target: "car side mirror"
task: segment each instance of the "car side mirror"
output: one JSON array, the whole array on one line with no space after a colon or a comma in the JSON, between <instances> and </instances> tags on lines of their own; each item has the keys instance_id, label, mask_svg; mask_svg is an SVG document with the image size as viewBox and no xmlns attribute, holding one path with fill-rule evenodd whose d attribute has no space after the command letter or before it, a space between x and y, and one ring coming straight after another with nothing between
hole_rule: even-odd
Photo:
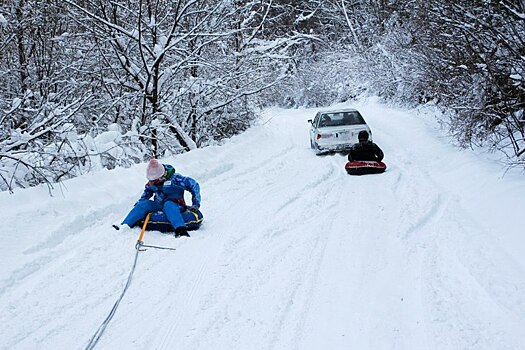
<instances>
[{"instance_id":1,"label":"car side mirror","mask_svg":"<svg viewBox=\"0 0 525 350\"><path fill-rule=\"evenodd\" d=\"M308 123L312 124L312 119L308 119Z\"/></svg>"}]
</instances>

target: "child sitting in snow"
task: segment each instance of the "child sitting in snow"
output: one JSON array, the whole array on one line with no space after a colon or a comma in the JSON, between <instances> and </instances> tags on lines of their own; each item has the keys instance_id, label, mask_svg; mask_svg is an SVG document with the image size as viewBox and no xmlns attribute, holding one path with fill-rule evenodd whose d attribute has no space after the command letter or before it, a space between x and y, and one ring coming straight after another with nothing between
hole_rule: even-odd
<instances>
[{"instance_id":1,"label":"child sitting in snow","mask_svg":"<svg viewBox=\"0 0 525 350\"><path fill-rule=\"evenodd\" d=\"M148 163L146 174L148 181L145 186L145 189L141 197L120 225L113 225L117 230L124 225L132 227L145 218L148 213L158 211L163 211L174 229L176 237L185 236L189 237L185 222L181 213L187 210L199 210L201 198L199 184L193 179L176 173L173 166L166 164L161 164L157 159L153 159ZM192 196L192 205L187 207L184 200L184 191L189 191Z\"/></svg>"}]
</instances>

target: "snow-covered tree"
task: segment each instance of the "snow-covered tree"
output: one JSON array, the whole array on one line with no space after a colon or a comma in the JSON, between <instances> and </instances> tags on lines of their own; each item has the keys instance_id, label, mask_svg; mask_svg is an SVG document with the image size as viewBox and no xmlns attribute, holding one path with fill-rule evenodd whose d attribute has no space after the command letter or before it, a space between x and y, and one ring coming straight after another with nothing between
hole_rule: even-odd
<instances>
[{"instance_id":1,"label":"snow-covered tree","mask_svg":"<svg viewBox=\"0 0 525 350\"><path fill-rule=\"evenodd\" d=\"M459 0L452 2L433 0L308 0L180 0L117 0L109 2L97 0L3 0L0 7L0 189L54 182L102 167L127 166L145 159L183 152L213 143L243 131L252 123L261 107L276 104L287 106L318 106L348 100L364 93L378 95L384 99L412 106L433 102L447 111L449 128L462 145L485 143L508 154L510 164L525 163L524 69L525 6L522 1Z\"/></svg>"}]
</instances>

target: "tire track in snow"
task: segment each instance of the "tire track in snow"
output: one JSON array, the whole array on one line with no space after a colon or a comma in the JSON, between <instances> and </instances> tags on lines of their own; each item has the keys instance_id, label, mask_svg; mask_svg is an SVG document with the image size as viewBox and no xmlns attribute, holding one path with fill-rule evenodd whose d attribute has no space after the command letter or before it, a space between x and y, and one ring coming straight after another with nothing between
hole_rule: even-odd
<instances>
[{"instance_id":1,"label":"tire track in snow","mask_svg":"<svg viewBox=\"0 0 525 350\"><path fill-rule=\"evenodd\" d=\"M228 281L228 290L215 291L219 288L209 288L213 291L204 300L206 310L214 310L214 305L219 305L219 310L211 311L214 316L208 318L199 333L192 335L192 339L200 339L199 334L208 334L219 326L226 329L230 329L229 320L224 318L233 312L237 313L234 307L231 311L222 309L222 305L230 304L220 300L228 300L235 305L235 300L243 300L250 299L254 293L263 293L265 284L261 280L261 276L266 276L269 271L278 270L283 256L289 256L291 247L297 246L294 242L304 240L304 234L301 228L293 230L293 226L286 222L279 222L278 227L284 227L282 234L278 239L264 226L259 230L244 233L249 234L248 238L236 239L230 242L223 255L230 258L224 263L226 270L222 269L225 276L240 275L234 279L238 284ZM319 185L310 189L309 195L305 197L307 201L301 208L311 208L312 203L323 202L323 195L329 197L330 189L337 188L332 184L337 181L323 171L320 178ZM271 216L278 208L287 208L281 203L288 198L280 196L274 199L267 215ZM272 252L270 260L266 259L260 260L255 252L262 249L267 253ZM197 349L205 346L194 340L187 348ZM250 266L250 275L245 275L245 266ZM304 191L304 185L300 185L296 191ZM288 166L294 168L296 164L287 162ZM292 283L292 294L297 285ZM267 298L271 296L263 294L261 298ZM241 333L244 326L238 325ZM243 313L250 314L250 311L242 310ZM302 267L298 267L296 271L301 272ZM307 227L308 231L312 232L312 227ZM307 244L310 248L314 241ZM256 317L252 321L259 322ZM233 338L236 333L229 335ZM303 226L308 226L307 221Z\"/></svg>"},{"instance_id":2,"label":"tire track in snow","mask_svg":"<svg viewBox=\"0 0 525 350\"><path fill-rule=\"evenodd\" d=\"M187 320L185 316L189 315L196 309L197 299L197 291L199 291L205 275L207 275L209 260L204 258L196 270L197 272L191 281L189 290L185 288L188 292L185 297L185 301L182 305L183 309L174 309L172 315L168 315L169 325L166 331L162 336L159 345L155 345L154 348L163 349L172 349L174 344L178 343L174 336L181 323ZM182 303L178 303L179 307Z\"/></svg>"},{"instance_id":3,"label":"tire track in snow","mask_svg":"<svg viewBox=\"0 0 525 350\"><path fill-rule=\"evenodd\" d=\"M308 334L314 333L319 340L329 335L333 342L323 345L329 348L341 348L343 343L352 343L352 333L360 332L356 329L350 330L344 326L335 325L332 331L321 331L309 328L318 313L325 313L319 307L329 296L324 294L324 288L316 286L334 282L328 276L348 264L349 276L342 275L334 300L340 300L349 308L359 307L354 311L359 315L363 311L359 301L365 305L375 298L380 300L388 297L389 290L402 294L407 283L417 282L417 265L414 272L412 265L417 264L417 258L412 261L405 259L398 260L398 256L418 246L423 238L405 233L424 233L426 227L438 216L441 205L438 194L429 200L428 192L421 196L412 186L416 186L420 181L417 176L412 175L417 169L408 174L404 173L402 168L392 166L385 174L367 177L348 177L348 182L340 190L345 192L343 204L333 212L342 214L335 225L343 234L335 235L329 244L329 251L322 262L323 266L312 291L307 294L313 295L311 300L305 303L310 310L298 318L304 320L310 317L310 321L297 326L296 337L278 348L318 349L321 343L305 343ZM398 334L392 337L396 342L389 344L390 348L409 348L418 342L410 339L414 326L406 322L398 324ZM401 304L384 320L369 320L370 324L360 325L365 329L376 327L389 327L390 317L404 314L404 309ZM376 281L374 272L393 271L409 268L397 282L389 278L382 281ZM354 258L345 259L341 251L342 247L347 247L350 255L357 254ZM374 348L381 347L380 338L376 342L365 345ZM351 317L338 315L343 323L346 317L355 322ZM340 329L339 339L336 335L335 329ZM363 291L353 285L363 285ZM344 300L345 295L356 300ZM391 251L382 245L389 244ZM412 200L408 205L406 198ZM374 254L368 257L366 252ZM340 274L346 273L341 269Z\"/></svg>"},{"instance_id":4,"label":"tire track in snow","mask_svg":"<svg viewBox=\"0 0 525 350\"><path fill-rule=\"evenodd\" d=\"M427 297L429 301L429 313L435 316L432 328L440 347L446 349L465 348L488 349L512 349L514 344L506 341L518 337L525 341L525 332L520 325L525 316L525 305L523 297L525 290L525 272L521 266L501 248L481 226L460 207L456 201L451 201L444 212L442 223L434 227L436 239L431 242L431 253L426 260Z\"/></svg>"},{"instance_id":5,"label":"tire track in snow","mask_svg":"<svg viewBox=\"0 0 525 350\"><path fill-rule=\"evenodd\" d=\"M286 306L280 316L278 324L274 327L273 336L269 343L269 349L278 349L282 348L293 349L299 349L299 341L303 336L304 327L306 316L310 310L312 296L319 280L319 273L321 269L323 259L326 259L326 248L330 239L333 234L334 224L338 220L337 215L317 223L319 234L315 236L315 241L312 245L308 254L309 259L304 264L297 267L297 278L294 284L289 297L290 302ZM324 184L327 189L326 199L330 199L330 201L325 201L323 209L329 212L333 211L336 213L344 212L344 201L341 200L347 191L345 190L348 186L346 171L339 171L339 175L330 181L326 180ZM334 174L336 169L342 169L344 162L340 162L340 158L336 157L331 159L331 165ZM286 338L288 334L293 334L292 341L288 343Z\"/></svg>"},{"instance_id":6,"label":"tire track in snow","mask_svg":"<svg viewBox=\"0 0 525 350\"><path fill-rule=\"evenodd\" d=\"M408 150L397 156L395 166L390 172L395 171L395 179L390 189L397 200L399 204L399 209L400 219L403 224L398 227L399 231L398 234L405 239L408 239L415 234L428 223L431 222L433 217L439 212L443 205L442 199L440 194L442 190L438 184L433 181L428 171L417 163L418 156Z\"/></svg>"},{"instance_id":7,"label":"tire track in snow","mask_svg":"<svg viewBox=\"0 0 525 350\"><path fill-rule=\"evenodd\" d=\"M449 164L436 148L413 138L394 138L384 127L381 131L387 144L395 145L395 167L401 169L399 183L392 189L401 204L401 223L400 238L406 241L412 264L421 264L422 277L421 286L430 343L436 348L443 349L473 348L478 349L511 349L516 339L525 340L525 333L520 325L525 317L524 299L525 285L525 273L520 264L509 256L474 217L470 217L457 199L462 194L452 192L440 178L442 170L445 175L450 169L436 169L430 173L430 164L436 160L444 166ZM402 128L400 120L392 124L393 130ZM411 150L410 142L419 145Z\"/></svg>"},{"instance_id":8,"label":"tire track in snow","mask_svg":"<svg viewBox=\"0 0 525 350\"><path fill-rule=\"evenodd\" d=\"M203 183L202 187L208 187L213 188L213 183L226 181L233 182L229 179L235 179L235 182L243 185L238 187L232 186L233 191L229 194L231 198L230 205L221 207L221 212L230 211L237 201L236 198L242 198L246 199L249 195L256 195L260 188L255 188L251 190L245 184L250 182L250 178L262 178L264 175L271 179L271 173L275 173L276 169L281 169L283 165L289 163L286 159L290 157L290 152L293 152L293 147L288 146L282 149L278 149L275 153L267 153L268 158L259 160L256 164L250 164L246 167L230 166L225 167L229 171L224 171L218 177L209 178ZM201 288L202 280L203 276L208 275L211 268L207 263L202 263L198 277L191 282L192 286L189 296L189 300L184 304L183 308L176 311L179 316L174 321L163 335L158 348L170 348L172 344L176 343L178 339L180 320L184 314L189 314L193 310L198 309L197 305L192 301L197 299L196 294ZM208 196L211 201L214 195L208 191ZM236 193L237 188L243 191ZM218 250L214 251L218 254Z\"/></svg>"},{"instance_id":9,"label":"tire track in snow","mask_svg":"<svg viewBox=\"0 0 525 350\"><path fill-rule=\"evenodd\" d=\"M335 215L330 224L331 238L325 242L321 254L315 257L316 260L309 284L302 289L303 301L295 307L294 314L283 335L292 334L289 338L283 336L274 348L293 349L344 348L353 343L358 348L364 348L357 342L353 342L350 332L361 334L357 328L353 328L351 323L345 324L346 320L353 320L360 311L350 306L356 304L369 302L370 295L361 296L362 292L381 295L384 290L365 289L360 292L361 286L366 286L376 273L371 273L370 268L381 271L385 268L385 257L377 256L376 247L380 238L389 232L368 231L382 227L381 220L375 219L375 208L363 204L375 202L369 197L383 197L382 192L377 190L377 180L383 183L390 178L386 174L373 177L353 177L345 174L346 180L338 189L341 197L334 211ZM376 203L378 210L383 204L379 199ZM349 315L342 316L347 308ZM371 251L376 254L370 256Z\"/></svg>"}]
</instances>

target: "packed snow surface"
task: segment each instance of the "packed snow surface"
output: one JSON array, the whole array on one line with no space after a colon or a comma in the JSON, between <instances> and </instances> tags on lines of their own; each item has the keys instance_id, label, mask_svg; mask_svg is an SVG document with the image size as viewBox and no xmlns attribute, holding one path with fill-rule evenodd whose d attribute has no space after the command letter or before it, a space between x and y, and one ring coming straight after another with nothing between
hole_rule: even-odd
<instances>
[{"instance_id":1,"label":"packed snow surface","mask_svg":"<svg viewBox=\"0 0 525 350\"><path fill-rule=\"evenodd\" d=\"M162 161L174 165L178 172L198 180L201 186L204 225L190 238L177 238L157 232L146 232L144 244L172 247L177 251L149 250L139 253L133 281L96 349L441 349L523 349L525 344L525 243L524 223L525 193L523 173L507 172L481 152L457 149L439 129L432 115L385 107L371 100L341 107L358 107L373 131L374 140L385 152L386 173L357 177L346 175L344 155L316 156L309 147L308 121L318 110L267 110L258 125L219 146L203 148ZM141 229L114 231L111 224L120 222L141 194L145 180L145 163L130 168L101 171L63 182L49 197L46 186L0 194L2 258L0 276L0 349L84 349L122 291L136 254L134 247Z\"/></svg>"}]
</instances>

